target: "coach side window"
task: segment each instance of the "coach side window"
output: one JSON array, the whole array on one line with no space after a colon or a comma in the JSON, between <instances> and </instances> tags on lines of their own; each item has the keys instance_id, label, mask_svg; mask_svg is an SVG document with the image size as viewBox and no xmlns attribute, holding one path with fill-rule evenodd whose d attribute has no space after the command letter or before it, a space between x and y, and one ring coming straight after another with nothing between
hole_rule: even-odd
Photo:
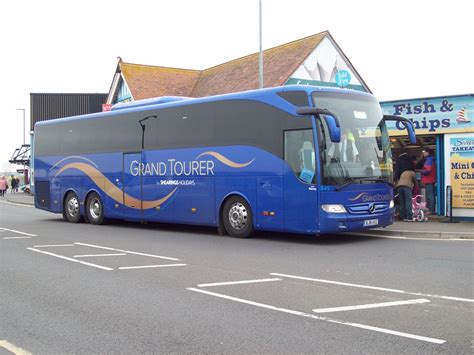
<instances>
[{"instance_id":1,"label":"coach side window","mask_svg":"<svg viewBox=\"0 0 474 355\"><path fill-rule=\"evenodd\" d=\"M300 180L306 183L313 183L315 180L316 165L315 160L315 153L313 135L313 131L310 129L304 129L302 130L293 130L284 132L284 159L290 166Z\"/></svg>"}]
</instances>

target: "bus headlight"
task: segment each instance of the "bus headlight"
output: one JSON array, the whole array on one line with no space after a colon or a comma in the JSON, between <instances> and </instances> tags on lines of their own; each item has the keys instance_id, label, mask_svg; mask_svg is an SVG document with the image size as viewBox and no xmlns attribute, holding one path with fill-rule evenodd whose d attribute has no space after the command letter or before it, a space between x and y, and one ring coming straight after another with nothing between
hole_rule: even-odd
<instances>
[{"instance_id":1,"label":"bus headlight","mask_svg":"<svg viewBox=\"0 0 474 355\"><path fill-rule=\"evenodd\" d=\"M346 210L344 206L340 204L323 204L321 207L323 210L324 211L328 213L346 213Z\"/></svg>"},{"instance_id":2,"label":"bus headlight","mask_svg":"<svg viewBox=\"0 0 474 355\"><path fill-rule=\"evenodd\" d=\"M394 207L394 200L390 200L389 207L389 209L393 209Z\"/></svg>"}]
</instances>

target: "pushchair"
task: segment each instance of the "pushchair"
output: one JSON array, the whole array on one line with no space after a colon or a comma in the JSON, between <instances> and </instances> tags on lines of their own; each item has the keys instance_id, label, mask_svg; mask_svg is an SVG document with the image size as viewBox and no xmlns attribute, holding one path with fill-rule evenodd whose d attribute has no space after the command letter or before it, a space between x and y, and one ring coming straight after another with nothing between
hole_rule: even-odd
<instances>
[{"instance_id":1,"label":"pushchair","mask_svg":"<svg viewBox=\"0 0 474 355\"><path fill-rule=\"evenodd\" d=\"M426 202L425 198L421 195L415 195L412 199L412 205L413 217L415 221L422 222L427 221L428 219L425 215L426 206Z\"/></svg>"}]
</instances>

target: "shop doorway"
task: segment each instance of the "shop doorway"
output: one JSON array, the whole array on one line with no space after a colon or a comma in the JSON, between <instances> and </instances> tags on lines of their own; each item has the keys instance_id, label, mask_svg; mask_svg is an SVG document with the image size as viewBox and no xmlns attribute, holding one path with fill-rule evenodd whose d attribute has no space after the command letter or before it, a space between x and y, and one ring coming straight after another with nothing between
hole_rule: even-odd
<instances>
[{"instance_id":1,"label":"shop doorway","mask_svg":"<svg viewBox=\"0 0 474 355\"><path fill-rule=\"evenodd\" d=\"M415 167L416 175L418 182L419 190L416 192L421 195L426 202L426 191L425 187L421 182L421 172L424 163L423 154L423 150L427 149L431 149L436 162L437 176L440 176L439 171L441 155L437 148L437 135L417 135L417 141L415 144L411 144L409 138L404 136L396 137L391 137L391 143L394 166L394 171L398 171L396 165L399 157L403 154L408 154L416 162ZM438 187L434 189L435 197L435 204L437 213L439 213L439 203L441 198ZM437 180L437 186L442 186L442 182Z\"/></svg>"}]
</instances>

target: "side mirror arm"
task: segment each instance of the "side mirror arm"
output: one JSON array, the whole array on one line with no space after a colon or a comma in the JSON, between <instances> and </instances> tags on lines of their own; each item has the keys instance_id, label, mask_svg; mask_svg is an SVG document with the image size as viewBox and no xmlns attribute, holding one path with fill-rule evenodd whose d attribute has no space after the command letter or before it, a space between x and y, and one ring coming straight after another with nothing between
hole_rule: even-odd
<instances>
[{"instance_id":1,"label":"side mirror arm","mask_svg":"<svg viewBox=\"0 0 474 355\"><path fill-rule=\"evenodd\" d=\"M340 127L340 123L339 119L336 114L326 109L315 108L311 107L300 107L296 109L296 113L300 115L312 115L321 117L322 114L329 129L330 137L331 141L336 143L340 142L341 132Z\"/></svg>"},{"instance_id":2,"label":"side mirror arm","mask_svg":"<svg viewBox=\"0 0 474 355\"><path fill-rule=\"evenodd\" d=\"M402 123L403 125L407 130L409 135L411 145L412 144L416 144L416 139L415 130L412 122L409 120L403 117L392 115L384 115L383 118L384 121L396 121Z\"/></svg>"}]
</instances>

